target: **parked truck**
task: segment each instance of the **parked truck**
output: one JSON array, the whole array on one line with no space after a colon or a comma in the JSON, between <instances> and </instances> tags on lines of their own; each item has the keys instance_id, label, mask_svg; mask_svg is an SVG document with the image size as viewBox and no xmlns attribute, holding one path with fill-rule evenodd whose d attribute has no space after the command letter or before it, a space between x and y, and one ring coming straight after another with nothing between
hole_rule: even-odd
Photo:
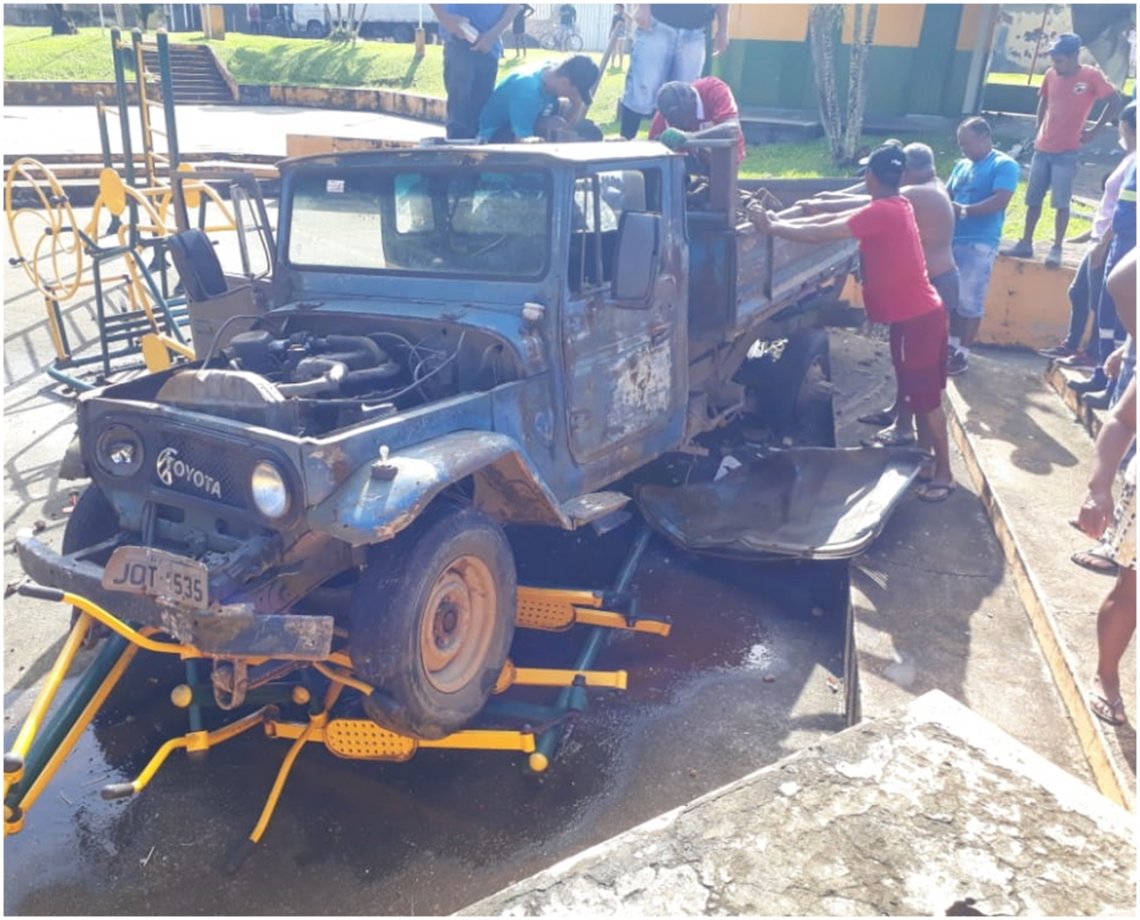
<instances>
[{"instance_id":1,"label":"parked truck","mask_svg":"<svg viewBox=\"0 0 1140 920\"><path fill-rule=\"evenodd\" d=\"M363 705L376 723L414 737L436 738L466 725L484 704L506 660L515 622L516 571L505 526L524 523L571 530L611 516L631 500L625 482L666 453L700 450L699 439L751 410L755 422L778 430L793 418L827 371L826 336L815 329L857 264L853 241L814 246L779 241L738 220L738 188L729 147L711 150L711 181L698 206L691 206L685 159L652 142L495 146L426 145L411 149L303 157L282 162L277 230L272 233L252 179L231 185L236 203L262 218L241 239L262 239L267 262L259 273L242 246L242 270L227 277L205 235L188 229L171 246L189 295L197 361L81 395L77 412L82 471L91 481L70 516L60 554L29 535L18 539L19 560L32 580L88 597L132 623L154 626L214 657L217 669L231 656L317 660L345 641L355 675L375 688ZM217 680L228 708L241 701L233 680Z\"/></svg>"}]
</instances>

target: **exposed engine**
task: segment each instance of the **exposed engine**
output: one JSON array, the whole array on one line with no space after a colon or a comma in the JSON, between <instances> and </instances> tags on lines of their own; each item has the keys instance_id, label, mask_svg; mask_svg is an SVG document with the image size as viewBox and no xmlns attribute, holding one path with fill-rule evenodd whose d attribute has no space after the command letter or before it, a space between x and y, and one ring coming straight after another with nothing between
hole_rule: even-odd
<instances>
[{"instance_id":1,"label":"exposed engine","mask_svg":"<svg viewBox=\"0 0 1140 920\"><path fill-rule=\"evenodd\" d=\"M158 402L298 434L320 434L468 390L490 388L514 373L504 367L504 347L475 333L466 349L467 332L437 327L415 337L392 331L350 334L308 330L275 332L264 328L234 334L216 357L207 356L208 367L177 372L163 382L155 397Z\"/></svg>"}]
</instances>

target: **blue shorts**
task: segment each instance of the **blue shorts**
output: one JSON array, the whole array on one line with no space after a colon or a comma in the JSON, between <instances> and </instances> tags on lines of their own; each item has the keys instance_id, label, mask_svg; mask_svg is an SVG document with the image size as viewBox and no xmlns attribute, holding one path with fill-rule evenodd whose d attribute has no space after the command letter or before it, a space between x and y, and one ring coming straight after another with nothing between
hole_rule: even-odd
<instances>
[{"instance_id":1,"label":"blue shorts","mask_svg":"<svg viewBox=\"0 0 1140 920\"><path fill-rule=\"evenodd\" d=\"M634 29L630 66L621 103L628 109L649 118L656 110L657 92L664 83L672 81L691 83L700 77L704 66L706 51L706 29L677 29L653 18L651 29L647 30L638 27Z\"/></svg>"},{"instance_id":2,"label":"blue shorts","mask_svg":"<svg viewBox=\"0 0 1140 920\"><path fill-rule=\"evenodd\" d=\"M997 254L998 246L980 242L955 242L952 247L953 257L959 271L959 296L957 305L952 311L965 318L978 320L983 316L986 296L994 262Z\"/></svg>"},{"instance_id":3,"label":"blue shorts","mask_svg":"<svg viewBox=\"0 0 1140 920\"><path fill-rule=\"evenodd\" d=\"M1043 203L1046 191L1051 189L1051 203L1054 209L1065 210L1069 208L1078 166L1078 152L1052 153L1036 151L1032 158L1026 194L1026 205L1032 207L1039 207Z\"/></svg>"}]
</instances>

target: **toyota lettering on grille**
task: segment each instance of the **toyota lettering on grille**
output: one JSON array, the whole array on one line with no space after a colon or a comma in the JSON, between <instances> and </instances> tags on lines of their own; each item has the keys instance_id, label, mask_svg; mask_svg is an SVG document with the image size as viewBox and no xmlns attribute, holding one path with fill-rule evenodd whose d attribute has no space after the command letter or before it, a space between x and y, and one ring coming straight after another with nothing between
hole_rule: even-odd
<instances>
[{"instance_id":1,"label":"toyota lettering on grille","mask_svg":"<svg viewBox=\"0 0 1140 920\"><path fill-rule=\"evenodd\" d=\"M176 480L190 485L213 497L221 499L222 495L220 484L218 480L201 470L187 463L179 457L177 449L167 446L158 455L156 462L156 470L159 481L168 486L172 486Z\"/></svg>"}]
</instances>

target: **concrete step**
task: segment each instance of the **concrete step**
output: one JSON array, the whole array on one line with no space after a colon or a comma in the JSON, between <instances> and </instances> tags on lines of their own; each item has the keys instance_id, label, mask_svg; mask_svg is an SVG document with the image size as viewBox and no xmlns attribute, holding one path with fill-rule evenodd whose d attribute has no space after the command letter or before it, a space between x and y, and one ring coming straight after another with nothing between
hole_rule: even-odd
<instances>
[{"instance_id":1,"label":"concrete step","mask_svg":"<svg viewBox=\"0 0 1140 920\"><path fill-rule=\"evenodd\" d=\"M1092 452L1090 433L1046 380L1044 360L1033 354L993 351L972 353L969 372L953 379L947 391L951 408L951 429L983 499L1016 580L1018 591L1098 786L1105 794L1130 808L1134 807L1136 780L1136 689L1135 653L1130 647L1120 663L1123 695L1132 724L1113 729L1102 724L1088 709L1087 694L1096 664L1096 612L1112 581L1106 577L1089 572L1069 562L1073 552L1090 548L1092 542L1069 525L1085 493Z\"/></svg>"},{"instance_id":2,"label":"concrete step","mask_svg":"<svg viewBox=\"0 0 1140 920\"><path fill-rule=\"evenodd\" d=\"M1134 817L944 694L932 690L902 711L853 727L548 868L458 912L468 916L765 916L1126 915L1135 911L1135 849Z\"/></svg>"},{"instance_id":3,"label":"concrete step","mask_svg":"<svg viewBox=\"0 0 1140 920\"><path fill-rule=\"evenodd\" d=\"M1068 387L1069 382L1088 379L1089 375L1087 371L1073 370L1051 361L1046 372L1046 380L1073 415L1086 429L1094 440L1101 429L1103 412L1091 409L1082 404L1077 393Z\"/></svg>"}]
</instances>

